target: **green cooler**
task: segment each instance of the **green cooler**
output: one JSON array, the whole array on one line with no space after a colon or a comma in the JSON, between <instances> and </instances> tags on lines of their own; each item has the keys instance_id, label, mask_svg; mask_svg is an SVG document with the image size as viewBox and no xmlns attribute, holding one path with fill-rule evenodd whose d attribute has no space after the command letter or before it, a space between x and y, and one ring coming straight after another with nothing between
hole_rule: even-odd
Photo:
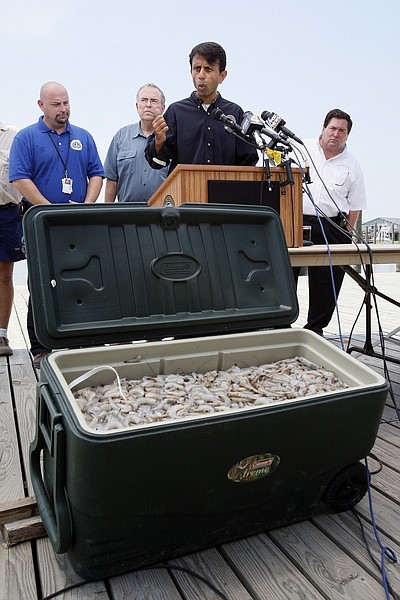
<instances>
[{"instance_id":1,"label":"green cooler","mask_svg":"<svg viewBox=\"0 0 400 600\"><path fill-rule=\"evenodd\" d=\"M31 208L23 219L35 324L40 341L55 350L43 360L37 392L37 435L31 447L31 475L40 512L55 552L67 553L74 570L85 579L109 576L306 519L324 510L347 510L359 501L366 491L365 469L358 461L369 454L375 440L388 389L387 380L313 332L291 328L299 313L291 266L279 217L272 209L261 207L187 204L179 207L151 208L146 206L101 204L76 206L57 205ZM92 429L87 423L74 396L76 380L98 367L81 386L110 384L116 377L133 379L164 374L190 374L265 364L298 356L334 372L347 388L215 413L107 430Z\"/></svg>"}]
</instances>

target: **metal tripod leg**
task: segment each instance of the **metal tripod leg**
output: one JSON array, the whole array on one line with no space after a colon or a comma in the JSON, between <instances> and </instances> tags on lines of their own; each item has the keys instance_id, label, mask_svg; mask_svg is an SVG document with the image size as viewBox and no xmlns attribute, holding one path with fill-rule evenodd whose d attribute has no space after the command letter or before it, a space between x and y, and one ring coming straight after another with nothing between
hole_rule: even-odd
<instances>
[{"instance_id":1,"label":"metal tripod leg","mask_svg":"<svg viewBox=\"0 0 400 600\"><path fill-rule=\"evenodd\" d=\"M372 341L372 310L373 306L371 300L372 294L376 295L399 307L400 307L400 303L392 298L378 291L376 287L371 284L372 274L372 265L368 264L365 267L365 278L360 275L353 267L347 265L340 267L358 283L365 293L364 298L364 302L366 313L366 332L364 346L362 347L352 346L347 349L348 354L356 351L369 356L384 359L397 364L400 364L400 360L393 357L386 356L375 351Z\"/></svg>"}]
</instances>

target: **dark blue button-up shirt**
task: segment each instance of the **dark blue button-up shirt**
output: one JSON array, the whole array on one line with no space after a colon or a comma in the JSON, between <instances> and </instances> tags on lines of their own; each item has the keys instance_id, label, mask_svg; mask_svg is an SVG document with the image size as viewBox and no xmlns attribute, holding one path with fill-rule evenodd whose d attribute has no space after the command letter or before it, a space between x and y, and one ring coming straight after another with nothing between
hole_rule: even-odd
<instances>
[{"instance_id":1,"label":"dark blue button-up shirt","mask_svg":"<svg viewBox=\"0 0 400 600\"><path fill-rule=\"evenodd\" d=\"M189 98L171 104L165 112L164 117L169 129L167 133L166 141L160 152L156 156L154 144L154 134L149 137L146 149L146 157L150 165L157 169L162 168L161 164L153 161L154 156L169 165L169 173L179 164L188 164L254 166L258 160L258 154L255 148L226 131L222 122L212 118L211 113L216 108L220 108L224 114L234 116L239 125L242 121L244 112L241 107L234 103L224 99L219 95L214 103L205 111L202 104L193 92Z\"/></svg>"}]
</instances>

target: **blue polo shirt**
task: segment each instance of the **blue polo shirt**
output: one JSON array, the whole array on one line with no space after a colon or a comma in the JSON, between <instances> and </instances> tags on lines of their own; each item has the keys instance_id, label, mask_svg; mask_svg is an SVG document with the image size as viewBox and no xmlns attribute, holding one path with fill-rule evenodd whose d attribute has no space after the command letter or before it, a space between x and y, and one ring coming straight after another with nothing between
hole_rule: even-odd
<instances>
[{"instance_id":1,"label":"blue polo shirt","mask_svg":"<svg viewBox=\"0 0 400 600\"><path fill-rule=\"evenodd\" d=\"M229 165L244 166L255 166L258 160L258 154L255 148L234 136L227 133L222 122L212 118L211 113L216 108L220 108L224 114L234 116L238 124L242 122L244 113L240 106L223 98L218 94L216 101L205 110L201 102L193 91L190 97L171 104L165 112L164 117L169 129L166 138L166 142L157 156L154 145L154 134L149 136L146 151L146 157L150 165L157 170L162 166L153 160L154 157L166 163L169 167L169 173L179 164Z\"/></svg>"},{"instance_id":2,"label":"blue polo shirt","mask_svg":"<svg viewBox=\"0 0 400 600\"><path fill-rule=\"evenodd\" d=\"M53 203L67 203L71 200L82 204L86 196L88 180L94 176L104 177L104 170L93 138L90 133L80 127L74 126L67 122L65 130L60 134L48 128L40 117L37 123L20 130L16 135L10 150L9 173L10 182L20 179L31 179L46 199ZM72 181L72 194L62 193L62 180L65 176L65 170Z\"/></svg>"}]
</instances>

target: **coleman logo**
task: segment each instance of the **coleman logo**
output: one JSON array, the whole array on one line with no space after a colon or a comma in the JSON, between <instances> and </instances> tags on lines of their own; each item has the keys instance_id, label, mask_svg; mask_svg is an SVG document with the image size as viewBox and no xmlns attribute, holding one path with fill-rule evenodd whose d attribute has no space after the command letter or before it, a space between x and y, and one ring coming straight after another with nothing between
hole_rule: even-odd
<instances>
[{"instance_id":1,"label":"coleman logo","mask_svg":"<svg viewBox=\"0 0 400 600\"><path fill-rule=\"evenodd\" d=\"M268 468L273 464L274 458L271 456L265 459L257 460L250 466L251 470L256 470Z\"/></svg>"},{"instance_id":2,"label":"coleman logo","mask_svg":"<svg viewBox=\"0 0 400 600\"><path fill-rule=\"evenodd\" d=\"M154 274L161 279L176 281L185 281L197 276L200 272L201 268L198 262L194 257L177 253L171 253L154 260L151 266Z\"/></svg>"},{"instance_id":3,"label":"coleman logo","mask_svg":"<svg viewBox=\"0 0 400 600\"><path fill-rule=\"evenodd\" d=\"M230 480L235 482L242 483L255 481L268 475L269 475L279 467L280 459L277 455L267 453L265 454L254 455L243 459L234 465L229 471L227 475Z\"/></svg>"},{"instance_id":4,"label":"coleman logo","mask_svg":"<svg viewBox=\"0 0 400 600\"><path fill-rule=\"evenodd\" d=\"M165 263L162 267L161 271L164 273L168 273L172 272L179 273L184 273L186 274L191 272L192 268L192 266L188 263Z\"/></svg>"}]
</instances>

